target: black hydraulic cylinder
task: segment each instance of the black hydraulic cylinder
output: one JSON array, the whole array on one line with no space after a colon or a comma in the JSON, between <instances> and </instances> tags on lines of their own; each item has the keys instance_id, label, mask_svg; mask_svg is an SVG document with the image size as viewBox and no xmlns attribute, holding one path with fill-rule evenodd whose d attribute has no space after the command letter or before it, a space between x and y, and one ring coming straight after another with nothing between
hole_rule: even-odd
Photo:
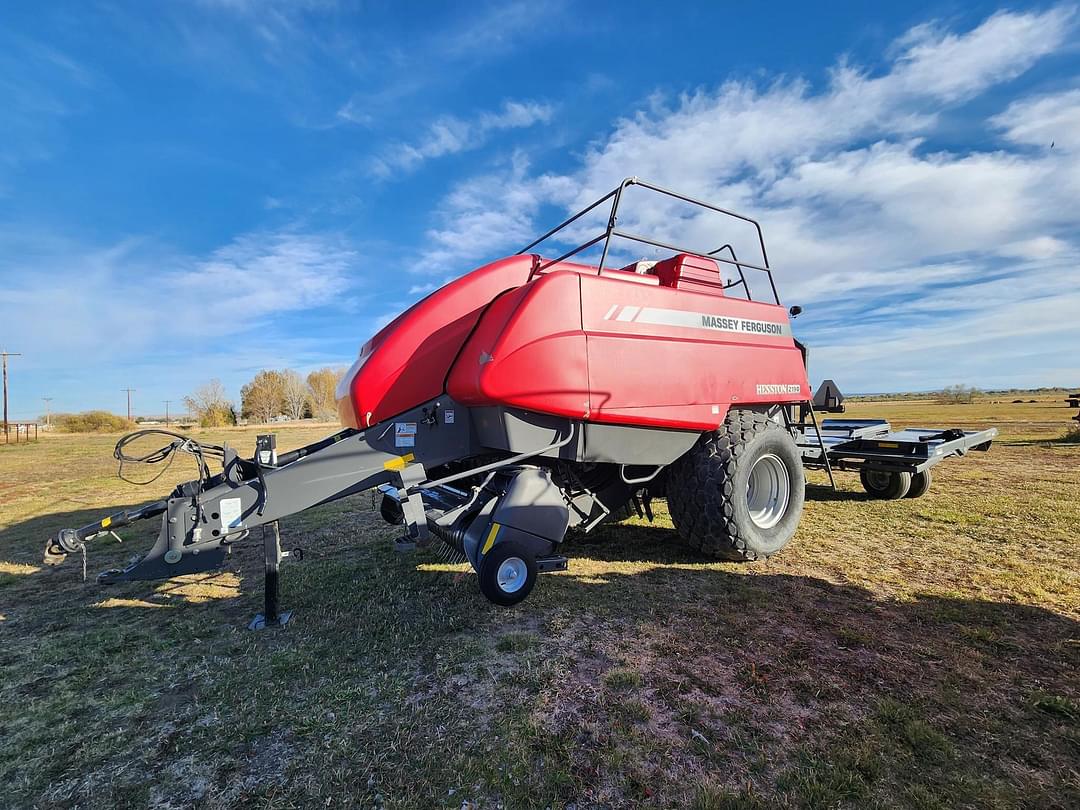
<instances>
[{"instance_id":1,"label":"black hydraulic cylinder","mask_svg":"<svg viewBox=\"0 0 1080 810\"><path fill-rule=\"evenodd\" d=\"M88 537L101 532L126 526L134 522L159 515L165 512L167 507L167 501L158 501L134 510L123 510L113 514L99 521L80 528L76 532L80 540L84 540Z\"/></svg>"}]
</instances>

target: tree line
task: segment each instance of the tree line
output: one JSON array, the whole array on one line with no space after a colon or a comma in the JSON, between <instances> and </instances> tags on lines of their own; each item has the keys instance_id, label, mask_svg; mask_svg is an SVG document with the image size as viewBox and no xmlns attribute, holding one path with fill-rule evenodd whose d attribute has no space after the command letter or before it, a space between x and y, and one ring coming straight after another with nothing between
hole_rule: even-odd
<instances>
[{"instance_id":1,"label":"tree line","mask_svg":"<svg viewBox=\"0 0 1080 810\"><path fill-rule=\"evenodd\" d=\"M326 367L310 373L305 378L292 369L259 371L252 380L242 387L239 409L228 396L220 380L214 379L201 386L183 400L186 407L204 428L235 424L241 419L256 422L269 422L279 417L296 420L308 418L331 421L337 414L335 390L345 370Z\"/></svg>"}]
</instances>

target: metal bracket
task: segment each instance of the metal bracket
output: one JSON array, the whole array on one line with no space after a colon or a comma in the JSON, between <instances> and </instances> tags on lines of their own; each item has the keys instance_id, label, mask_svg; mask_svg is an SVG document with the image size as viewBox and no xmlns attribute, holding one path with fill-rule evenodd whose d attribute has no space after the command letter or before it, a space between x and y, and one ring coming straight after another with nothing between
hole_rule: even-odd
<instances>
[{"instance_id":1,"label":"metal bracket","mask_svg":"<svg viewBox=\"0 0 1080 810\"><path fill-rule=\"evenodd\" d=\"M568 566L568 561L565 556L557 555L550 555L536 558L536 561L538 573L547 573L567 570Z\"/></svg>"},{"instance_id":2,"label":"metal bracket","mask_svg":"<svg viewBox=\"0 0 1080 810\"><path fill-rule=\"evenodd\" d=\"M405 534L396 544L397 550L413 550L417 545L426 546L430 541L426 513L421 493L417 485L426 480L426 473L422 464L409 464L398 472L400 483L398 500L403 510Z\"/></svg>"}]
</instances>

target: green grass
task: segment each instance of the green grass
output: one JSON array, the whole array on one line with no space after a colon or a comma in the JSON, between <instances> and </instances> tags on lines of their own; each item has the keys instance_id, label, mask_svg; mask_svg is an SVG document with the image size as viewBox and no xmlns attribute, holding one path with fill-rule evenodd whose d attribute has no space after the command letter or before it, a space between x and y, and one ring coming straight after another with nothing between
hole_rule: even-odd
<instances>
[{"instance_id":1,"label":"green grass","mask_svg":"<svg viewBox=\"0 0 1080 810\"><path fill-rule=\"evenodd\" d=\"M305 560L283 565L283 602L296 616L285 630L250 633L243 627L261 605L258 541L242 546L220 573L103 589L80 579L77 559L56 571L39 566L43 540L57 529L160 496L189 473L179 469L141 490L115 480L110 453L115 436L57 436L0 450L0 774L6 807L454 807L695 807L1069 807L1079 805L1080 707L1080 587L1076 527L1080 522L1080 447L1058 442L1071 411L1048 398L1040 403L943 406L921 401L854 403L850 416L890 416L896 424L999 426L1003 435L991 452L944 464L925 498L885 503L867 500L850 474L832 494L813 473L803 522L793 544L768 562L748 566L702 560L677 544L662 502L654 526L636 519L572 541L569 571L544 577L528 601L510 610L483 601L466 566L446 566L427 553L398 554L366 495L351 498L284 521L284 545L304 547ZM89 558L91 575L146 549L153 526L95 542ZM250 452L257 429L200 433ZM288 427L278 433L282 449L312 440L326 430Z\"/></svg>"}]
</instances>

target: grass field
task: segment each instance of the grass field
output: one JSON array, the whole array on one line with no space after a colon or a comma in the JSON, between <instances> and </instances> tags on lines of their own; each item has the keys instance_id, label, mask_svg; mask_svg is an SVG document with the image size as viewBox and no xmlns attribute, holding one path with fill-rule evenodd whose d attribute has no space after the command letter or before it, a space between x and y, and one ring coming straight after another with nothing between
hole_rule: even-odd
<instances>
[{"instance_id":1,"label":"grass field","mask_svg":"<svg viewBox=\"0 0 1080 810\"><path fill-rule=\"evenodd\" d=\"M679 546L661 503L654 526L637 520L568 544L570 569L542 578L531 598L512 610L487 604L464 566L444 566L428 553L397 554L367 495L348 499L284 521L285 547L303 546L306 559L283 567L283 602L296 616L285 630L251 633L243 627L261 605L260 549L252 542L218 575L99 588L92 575L148 548L154 526L122 531L123 543L101 539L90 552L90 581L82 582L78 558L55 570L39 566L44 539L58 529L161 496L191 471L178 465L152 487L136 488L115 479L109 436L52 436L36 444L0 448L0 804L13 807L697 807L1080 807L1080 445L1059 443L1071 413L1061 402L945 406L907 402L855 404L850 416L889 416L896 425L999 426L1002 435L991 451L940 465L930 494L918 500L869 502L850 473L832 493L816 473L796 540L768 563L741 565L703 561ZM310 441L329 429L290 427L278 431L282 449ZM199 434L251 451L256 429Z\"/></svg>"}]
</instances>

